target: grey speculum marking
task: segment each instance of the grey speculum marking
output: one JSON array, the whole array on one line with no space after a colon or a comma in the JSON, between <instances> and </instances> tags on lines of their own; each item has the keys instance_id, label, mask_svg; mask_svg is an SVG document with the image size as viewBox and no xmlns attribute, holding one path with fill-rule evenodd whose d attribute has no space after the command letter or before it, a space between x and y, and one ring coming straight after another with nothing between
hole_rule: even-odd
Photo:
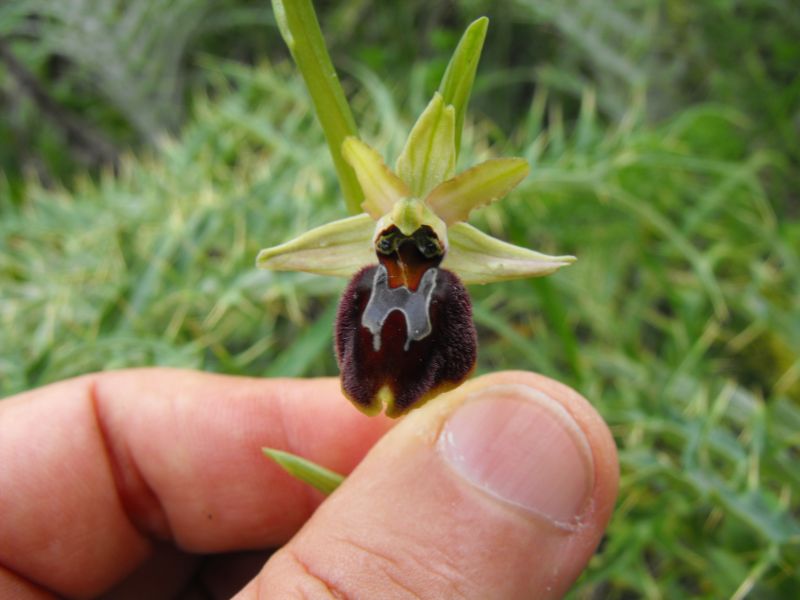
<instances>
[{"instance_id":1,"label":"grey speculum marking","mask_svg":"<svg viewBox=\"0 0 800 600\"><path fill-rule=\"evenodd\" d=\"M406 287L390 288L388 284L389 277L387 269L383 265L379 265L375 273L370 297L360 323L373 334L373 347L376 352L381 348L381 330L390 313L397 310L403 313L406 322L407 334L404 350L408 351L411 340L418 341L428 336L432 330L429 313L430 302L437 283L438 268L430 268L424 274L416 291L411 291Z\"/></svg>"}]
</instances>

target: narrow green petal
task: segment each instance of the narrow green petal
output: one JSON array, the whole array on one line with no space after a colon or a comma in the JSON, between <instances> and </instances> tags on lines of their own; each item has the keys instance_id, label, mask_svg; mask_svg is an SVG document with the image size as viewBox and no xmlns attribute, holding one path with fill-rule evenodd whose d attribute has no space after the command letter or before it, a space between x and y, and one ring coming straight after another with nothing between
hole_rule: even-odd
<instances>
[{"instance_id":1,"label":"narrow green petal","mask_svg":"<svg viewBox=\"0 0 800 600\"><path fill-rule=\"evenodd\" d=\"M362 208L376 220L390 211L392 207L397 201L410 195L409 189L402 180L393 173L384 162L380 154L364 142L354 137L349 137L342 143L342 150L344 157L354 170L365 196Z\"/></svg>"},{"instance_id":2,"label":"narrow green petal","mask_svg":"<svg viewBox=\"0 0 800 600\"><path fill-rule=\"evenodd\" d=\"M489 20L485 17L481 17L469 25L465 31L450 61L440 84L439 91L442 95L445 103L453 105L455 109L455 149L458 156L465 113L485 39Z\"/></svg>"},{"instance_id":3,"label":"narrow green petal","mask_svg":"<svg viewBox=\"0 0 800 600\"><path fill-rule=\"evenodd\" d=\"M425 200L429 207L449 225L458 221L466 221L472 210L501 198L509 192L529 174L528 162L521 158L501 158L486 161L473 167L453 178L438 185Z\"/></svg>"},{"instance_id":4,"label":"narrow green petal","mask_svg":"<svg viewBox=\"0 0 800 600\"><path fill-rule=\"evenodd\" d=\"M311 230L292 240L278 246L261 250L257 258L256 265L260 268L285 271L301 271L326 275L350 277L362 267L377 262L372 242L376 222L367 214L363 213L358 215L335 221Z\"/></svg>"},{"instance_id":5,"label":"narrow green petal","mask_svg":"<svg viewBox=\"0 0 800 600\"><path fill-rule=\"evenodd\" d=\"M448 228L449 249L442 266L454 272L466 283L488 283L519 278L534 277L546 275L572 263L576 260L574 256L550 256L508 243L488 235L466 223L460 222Z\"/></svg>"},{"instance_id":6,"label":"narrow green petal","mask_svg":"<svg viewBox=\"0 0 800 600\"><path fill-rule=\"evenodd\" d=\"M396 172L411 190L414 197L424 198L430 190L443 181L453 176L456 161L455 140L455 107L445 104L441 94L437 92L417 121L409 135L405 146L397 161Z\"/></svg>"},{"instance_id":7,"label":"narrow green petal","mask_svg":"<svg viewBox=\"0 0 800 600\"><path fill-rule=\"evenodd\" d=\"M345 477L337 473L299 456L280 450L265 447L261 449L264 454L273 460L288 473L297 479L311 485L326 495L331 493L344 481Z\"/></svg>"}]
</instances>

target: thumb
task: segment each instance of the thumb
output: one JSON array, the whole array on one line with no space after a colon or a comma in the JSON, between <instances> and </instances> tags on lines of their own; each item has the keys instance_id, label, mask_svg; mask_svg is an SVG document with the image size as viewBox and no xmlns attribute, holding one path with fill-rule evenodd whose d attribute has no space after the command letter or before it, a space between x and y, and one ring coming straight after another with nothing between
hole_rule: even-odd
<instances>
[{"instance_id":1,"label":"thumb","mask_svg":"<svg viewBox=\"0 0 800 600\"><path fill-rule=\"evenodd\" d=\"M331 597L336 598L549 598L563 595L585 566L599 542L613 508L618 478L616 451L607 426L586 400L568 387L532 373L506 372L478 378L414 411L377 444L343 485L322 504L302 530L270 559L258 577L242 593L242 597L279 598Z\"/></svg>"}]
</instances>

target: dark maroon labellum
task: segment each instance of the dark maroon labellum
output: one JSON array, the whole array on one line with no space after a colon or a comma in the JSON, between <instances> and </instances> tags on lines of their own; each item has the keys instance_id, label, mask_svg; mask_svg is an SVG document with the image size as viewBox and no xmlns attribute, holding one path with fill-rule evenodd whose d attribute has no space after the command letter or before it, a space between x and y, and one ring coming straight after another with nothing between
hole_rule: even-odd
<instances>
[{"instance_id":1,"label":"dark maroon labellum","mask_svg":"<svg viewBox=\"0 0 800 600\"><path fill-rule=\"evenodd\" d=\"M336 322L336 349L344 393L365 412L374 413L380 411L382 400L387 402L386 415L396 417L428 399L461 383L474 367L477 351L477 337L472 318L471 303L465 287L454 273L438 267L441 255L427 261L410 244L402 243L388 256L379 255L381 265L366 267L354 276L342 296Z\"/></svg>"}]
</instances>

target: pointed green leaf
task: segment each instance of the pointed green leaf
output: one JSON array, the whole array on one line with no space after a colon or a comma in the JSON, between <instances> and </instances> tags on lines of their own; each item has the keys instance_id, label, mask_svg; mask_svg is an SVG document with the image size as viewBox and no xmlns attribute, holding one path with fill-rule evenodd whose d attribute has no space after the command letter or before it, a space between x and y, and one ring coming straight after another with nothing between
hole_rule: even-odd
<instances>
[{"instance_id":1,"label":"pointed green leaf","mask_svg":"<svg viewBox=\"0 0 800 600\"><path fill-rule=\"evenodd\" d=\"M576 260L574 256L550 256L502 241L486 234L466 223L460 222L448 228L449 249L441 267L455 272L466 283L486 283L521 278L543 276L572 263Z\"/></svg>"},{"instance_id":2,"label":"pointed green leaf","mask_svg":"<svg viewBox=\"0 0 800 600\"><path fill-rule=\"evenodd\" d=\"M489 21L487 17L481 17L469 25L462 36L445 72L438 90L442 94L445 104L453 105L455 110L455 149L457 158L460 148L461 137L464 119L487 30Z\"/></svg>"},{"instance_id":3,"label":"pointed green leaf","mask_svg":"<svg viewBox=\"0 0 800 600\"><path fill-rule=\"evenodd\" d=\"M292 476L299 480L311 485L326 495L331 493L344 481L345 477L337 473L308 460L284 451L265 447L261 449L264 454L273 460L282 468Z\"/></svg>"},{"instance_id":4,"label":"pointed green leaf","mask_svg":"<svg viewBox=\"0 0 800 600\"><path fill-rule=\"evenodd\" d=\"M455 167L455 107L445 104L441 95L438 91L418 119L409 135L405 146L397 161L396 172L409 187L414 197L423 198L430 190L443 181L452 177Z\"/></svg>"},{"instance_id":5,"label":"pointed green leaf","mask_svg":"<svg viewBox=\"0 0 800 600\"><path fill-rule=\"evenodd\" d=\"M374 221L366 212L358 215L335 221L311 230L292 240L278 246L262 250L258 255L256 263L259 268L286 271L301 271L319 274L350 277L364 266L377 262L372 242L375 225Z\"/></svg>"},{"instance_id":6,"label":"pointed green leaf","mask_svg":"<svg viewBox=\"0 0 800 600\"><path fill-rule=\"evenodd\" d=\"M359 213L363 194L353 171L343 158L341 149L343 140L349 136L357 136L358 132L352 113L327 50L311 0L272 0L273 9L280 32L303 77L312 99L316 113L325 134L337 173L348 210L354 214Z\"/></svg>"},{"instance_id":7,"label":"pointed green leaf","mask_svg":"<svg viewBox=\"0 0 800 600\"><path fill-rule=\"evenodd\" d=\"M438 185L425 200L429 207L449 225L458 221L466 221L472 210L501 198L505 195L527 176L529 169L527 162L520 158L501 158L487 161L473 167L453 178Z\"/></svg>"},{"instance_id":8,"label":"pointed green leaf","mask_svg":"<svg viewBox=\"0 0 800 600\"><path fill-rule=\"evenodd\" d=\"M376 220L390 211L396 202L410 195L409 189L402 180L395 175L387 166L378 152L362 141L353 137L349 137L343 142L342 150L344 157L354 170L365 196L362 208Z\"/></svg>"}]
</instances>

